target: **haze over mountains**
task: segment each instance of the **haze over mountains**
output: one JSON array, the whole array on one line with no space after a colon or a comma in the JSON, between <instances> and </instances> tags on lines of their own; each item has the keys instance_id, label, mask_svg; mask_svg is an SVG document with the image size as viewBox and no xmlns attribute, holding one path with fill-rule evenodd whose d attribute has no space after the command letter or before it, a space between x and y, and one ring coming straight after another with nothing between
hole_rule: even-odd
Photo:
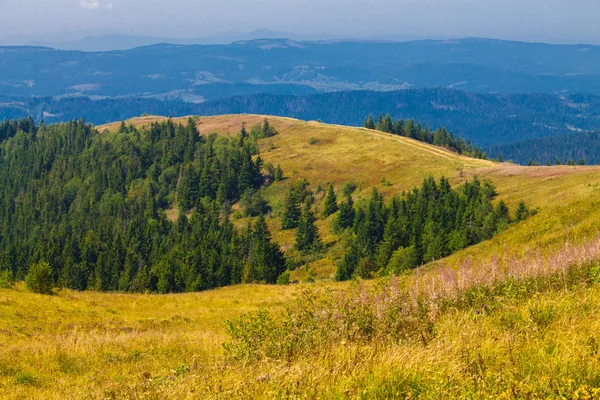
<instances>
[{"instance_id":1,"label":"haze over mountains","mask_svg":"<svg viewBox=\"0 0 600 400\"><path fill-rule=\"evenodd\" d=\"M600 162L600 156L594 149L600 140L594 132L600 128L600 47L591 45L558 45L482 39L423 40L402 42L336 40L308 41L299 34L287 39L270 38L288 33L261 30L244 35L249 39L228 44L190 45L191 41L146 46L125 50L83 52L30 46L0 47L0 109L5 117L14 118L32 115L39 121L54 122L83 118L94 123L104 123L148 113L173 116L248 113L288 116L356 126L369 114L390 113L394 119L413 119L433 127L443 126L489 150L489 155L526 163L530 160L542 163L550 160L584 158L589 162ZM62 46L77 48L124 48L171 39L113 35L85 38ZM536 141L542 138L569 138L576 133L586 133L585 139ZM224 43L240 36L232 34L205 40Z\"/></svg>"},{"instance_id":2,"label":"haze over mountains","mask_svg":"<svg viewBox=\"0 0 600 400\"><path fill-rule=\"evenodd\" d=\"M0 39L0 46L25 46L48 47L60 50L72 50L90 52L121 50L128 50L138 47L164 43L183 45L224 45L239 41L286 38L297 41L351 40L356 41L385 41L400 42L404 41L443 38L434 36L398 35L354 36L343 36L328 34L302 34L290 32L275 31L267 29L261 29L249 32L226 32L219 34L190 38L164 37L143 35L114 31L88 31L61 33L46 35L19 35Z\"/></svg>"},{"instance_id":3,"label":"haze over mountains","mask_svg":"<svg viewBox=\"0 0 600 400\"><path fill-rule=\"evenodd\" d=\"M434 40L403 42L301 42L285 39L265 39L237 42L229 45L191 46L163 44L120 51L98 52L59 51L47 48L17 47L0 49L0 88L5 96L54 96L77 95L102 96L142 96L179 98L197 101L222 97L221 87L243 86L240 94L264 91L267 85L296 85L303 90L320 91L361 90L393 90L424 87L449 87L475 92L498 92L503 93L526 92L600 94L600 47L587 45L552 45L480 39Z\"/></svg>"}]
</instances>

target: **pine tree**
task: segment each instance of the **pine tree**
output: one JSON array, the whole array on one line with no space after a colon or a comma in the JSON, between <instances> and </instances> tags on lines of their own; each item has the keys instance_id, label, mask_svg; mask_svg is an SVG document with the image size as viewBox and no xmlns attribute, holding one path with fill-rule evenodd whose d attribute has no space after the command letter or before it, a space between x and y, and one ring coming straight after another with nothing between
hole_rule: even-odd
<instances>
[{"instance_id":1,"label":"pine tree","mask_svg":"<svg viewBox=\"0 0 600 400\"><path fill-rule=\"evenodd\" d=\"M251 233L249 254L247 266L246 277L246 282L264 282L274 284L281 273L285 272L286 266L285 258L278 244L274 243L267 225L264 216L260 216L255 225Z\"/></svg>"},{"instance_id":2,"label":"pine tree","mask_svg":"<svg viewBox=\"0 0 600 400\"><path fill-rule=\"evenodd\" d=\"M186 212L192 208L196 204L199 193L199 186L200 178L194 167L190 164L182 168L182 174L180 182L178 195L179 205L182 211Z\"/></svg>"},{"instance_id":3,"label":"pine tree","mask_svg":"<svg viewBox=\"0 0 600 400\"><path fill-rule=\"evenodd\" d=\"M360 258L356 246L352 245L349 251L346 252L340 261L337 266L335 277L336 281L343 281L351 279L360 261Z\"/></svg>"},{"instance_id":4,"label":"pine tree","mask_svg":"<svg viewBox=\"0 0 600 400\"><path fill-rule=\"evenodd\" d=\"M324 218L326 218L338 210L337 198L332 184L329 184L327 193L323 203L323 209L321 215Z\"/></svg>"},{"instance_id":5,"label":"pine tree","mask_svg":"<svg viewBox=\"0 0 600 400\"><path fill-rule=\"evenodd\" d=\"M282 181L284 178L283 172L281 168L280 164L278 164L275 170L273 175L275 181Z\"/></svg>"},{"instance_id":6,"label":"pine tree","mask_svg":"<svg viewBox=\"0 0 600 400\"><path fill-rule=\"evenodd\" d=\"M369 116L365 121L364 127L368 129L375 129L375 123L372 115L369 115Z\"/></svg>"},{"instance_id":7,"label":"pine tree","mask_svg":"<svg viewBox=\"0 0 600 400\"><path fill-rule=\"evenodd\" d=\"M519 203L515 212L515 218L517 221L521 221L527 218L529 214L529 211L524 201L521 200Z\"/></svg>"},{"instance_id":8,"label":"pine tree","mask_svg":"<svg viewBox=\"0 0 600 400\"><path fill-rule=\"evenodd\" d=\"M356 214L352 197L349 194L346 201L341 203L339 210L339 212L332 223L332 227L335 232L340 232L354 225L355 215Z\"/></svg>"},{"instance_id":9,"label":"pine tree","mask_svg":"<svg viewBox=\"0 0 600 400\"><path fill-rule=\"evenodd\" d=\"M293 186L287 192L284 204L284 209L281 220L282 229L292 229L297 227L301 216L301 211L297 197Z\"/></svg>"},{"instance_id":10,"label":"pine tree","mask_svg":"<svg viewBox=\"0 0 600 400\"><path fill-rule=\"evenodd\" d=\"M309 202L306 202L303 208L301 217L298 226L298 231L297 231L295 248L303 253L307 253L319 251L322 247L320 236L315 222L316 220Z\"/></svg>"},{"instance_id":11,"label":"pine tree","mask_svg":"<svg viewBox=\"0 0 600 400\"><path fill-rule=\"evenodd\" d=\"M384 132L392 133L394 130L393 122L391 118L390 114L387 114L383 122L382 123L381 130Z\"/></svg>"}]
</instances>

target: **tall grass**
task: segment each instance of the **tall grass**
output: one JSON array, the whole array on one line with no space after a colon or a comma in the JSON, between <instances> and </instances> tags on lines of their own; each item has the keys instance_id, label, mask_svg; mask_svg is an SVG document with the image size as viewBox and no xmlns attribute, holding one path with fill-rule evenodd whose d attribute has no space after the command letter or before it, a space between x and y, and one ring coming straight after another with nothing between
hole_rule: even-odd
<instances>
[{"instance_id":1,"label":"tall grass","mask_svg":"<svg viewBox=\"0 0 600 400\"><path fill-rule=\"evenodd\" d=\"M600 236L577 247L568 243L544 257L536 250L520 258L505 254L502 258L494 256L487 263L477 264L469 260L460 268L436 268L402 280L396 276L375 282L369 289L364 281L356 283L346 290L301 290L293 301L286 305L283 312L275 313L264 310L228 321L227 330L231 340L224 345L231 356L250 362L266 359L283 359L288 361L315 351L325 352L339 344L352 343L387 345L403 342L428 344L435 335L435 325L441 316L453 310L473 309L477 313L492 314L499 299L520 300L544 291L570 289L577 286L600 283ZM531 311L532 319L543 325L552 319L552 310L535 310Z\"/></svg>"}]
</instances>

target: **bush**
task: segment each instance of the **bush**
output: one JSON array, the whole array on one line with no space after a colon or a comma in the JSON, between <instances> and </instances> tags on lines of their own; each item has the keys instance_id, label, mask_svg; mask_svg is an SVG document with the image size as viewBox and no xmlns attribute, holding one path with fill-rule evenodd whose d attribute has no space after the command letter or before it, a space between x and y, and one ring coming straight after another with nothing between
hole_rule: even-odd
<instances>
[{"instance_id":1,"label":"bush","mask_svg":"<svg viewBox=\"0 0 600 400\"><path fill-rule=\"evenodd\" d=\"M385 177L384 176L381 180L381 182L382 186L389 187L393 186L393 184Z\"/></svg>"},{"instance_id":2,"label":"bush","mask_svg":"<svg viewBox=\"0 0 600 400\"><path fill-rule=\"evenodd\" d=\"M8 270L7 270L0 272L0 288L5 289L12 288L10 287L14 286L14 281L12 272Z\"/></svg>"},{"instance_id":3,"label":"bush","mask_svg":"<svg viewBox=\"0 0 600 400\"><path fill-rule=\"evenodd\" d=\"M351 180L346 182L342 185L342 194L347 197L351 195L357 189L358 185L355 181Z\"/></svg>"},{"instance_id":4,"label":"bush","mask_svg":"<svg viewBox=\"0 0 600 400\"><path fill-rule=\"evenodd\" d=\"M263 198L262 192L258 191L247 190L242 196L240 200L240 204L243 211L246 216L253 217L266 214L270 211L270 208L267 200Z\"/></svg>"},{"instance_id":5,"label":"bush","mask_svg":"<svg viewBox=\"0 0 600 400\"><path fill-rule=\"evenodd\" d=\"M280 285L286 285L290 284L290 272L291 271L287 270L280 274L280 275L277 280L277 284Z\"/></svg>"},{"instance_id":6,"label":"bush","mask_svg":"<svg viewBox=\"0 0 600 400\"><path fill-rule=\"evenodd\" d=\"M406 270L412 269L418 266L418 259L414 245L406 248L401 247L394 252L388 264L387 269L388 274L399 274Z\"/></svg>"},{"instance_id":7,"label":"bush","mask_svg":"<svg viewBox=\"0 0 600 400\"><path fill-rule=\"evenodd\" d=\"M39 263L32 265L25 279L26 286L31 292L42 294L52 294L52 291L54 284L52 267L46 262L39 262Z\"/></svg>"},{"instance_id":8,"label":"bush","mask_svg":"<svg viewBox=\"0 0 600 400\"><path fill-rule=\"evenodd\" d=\"M315 137L311 137L309 140L309 144L311 145L315 145L319 143L320 143L320 139L319 139Z\"/></svg>"}]
</instances>

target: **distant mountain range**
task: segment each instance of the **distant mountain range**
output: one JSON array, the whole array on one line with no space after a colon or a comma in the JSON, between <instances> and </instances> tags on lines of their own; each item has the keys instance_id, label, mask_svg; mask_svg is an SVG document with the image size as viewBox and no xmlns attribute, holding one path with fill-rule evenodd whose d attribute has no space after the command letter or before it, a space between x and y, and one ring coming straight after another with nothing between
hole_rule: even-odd
<instances>
[{"instance_id":1,"label":"distant mountain range","mask_svg":"<svg viewBox=\"0 0 600 400\"><path fill-rule=\"evenodd\" d=\"M600 45L558 45L478 39L425 40L402 42L331 40L309 41L301 37L279 39L267 37L291 34L259 30L245 36L249 39L228 44L192 45L186 42L135 47L157 41L170 41L175 39L122 36L118 34L80 39L73 47L112 48L118 44L134 49L86 52L26 46L0 47L0 116L9 118L30 115L51 122L83 117L94 123L116 121L147 113L178 116L190 114L207 115L231 113L254 113L287 116L358 126L368 114L389 113L395 118L412 118L435 127L445 126L488 150L489 154L522 163L579 157L589 162L600 162L600 154L592 150L600 145L600 89ZM237 35L213 39L226 42Z\"/></svg>"},{"instance_id":2,"label":"distant mountain range","mask_svg":"<svg viewBox=\"0 0 600 400\"><path fill-rule=\"evenodd\" d=\"M306 93L358 90L388 91L412 88L445 87L480 93L489 92L507 93L522 92L600 94L600 47L587 45L550 45L481 39L431 40L404 42L361 42L339 41L304 42L287 39L262 39L236 42L228 45L192 45L162 44L120 51L98 52L63 51L40 47L0 47L0 93L7 96L90 96L94 98L130 96L203 102L234 95L261 93Z\"/></svg>"},{"instance_id":3,"label":"distant mountain range","mask_svg":"<svg viewBox=\"0 0 600 400\"><path fill-rule=\"evenodd\" d=\"M22 46L45 47L61 50L72 50L90 52L99 52L121 50L129 50L133 48L167 43L178 45L224 45L236 42L263 39L274 39L285 38L296 41L332 41L336 40L353 41L378 41L401 42L414 40L435 39L442 39L434 36L424 37L412 35L391 35L364 37L350 37L327 34L316 34L310 35L261 29L249 32L228 32L209 36L193 38L158 37L114 32L80 32L49 35L49 37L31 36L14 36L0 40L0 46Z\"/></svg>"}]
</instances>

